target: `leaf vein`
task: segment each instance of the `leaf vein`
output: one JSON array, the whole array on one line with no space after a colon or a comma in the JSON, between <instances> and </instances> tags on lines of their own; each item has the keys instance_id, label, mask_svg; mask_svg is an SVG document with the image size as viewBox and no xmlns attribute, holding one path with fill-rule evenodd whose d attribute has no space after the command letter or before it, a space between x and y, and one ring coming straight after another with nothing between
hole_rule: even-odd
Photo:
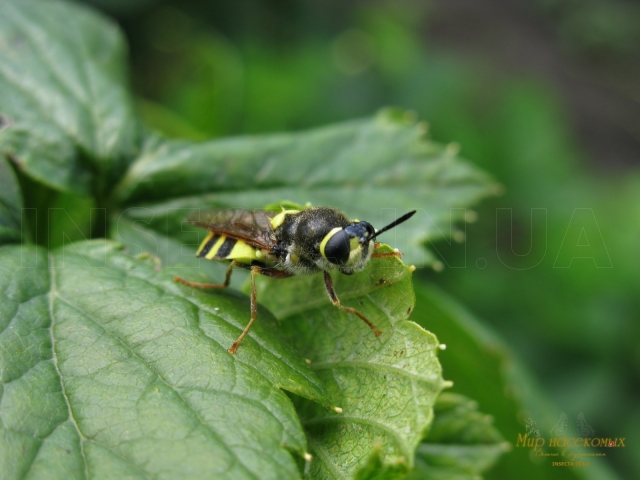
<instances>
[{"instance_id":1,"label":"leaf vein","mask_svg":"<svg viewBox=\"0 0 640 480\"><path fill-rule=\"evenodd\" d=\"M74 416L69 398L66 391L62 375L59 368L56 350L56 342L54 332L54 325L55 321L54 310L54 298L57 294L55 278L54 260L52 255L49 253L49 267L50 277L49 302L50 330L52 357L53 363L61 385L61 392L65 401L68 411L69 419L75 427L79 437L79 445L80 453L84 463L84 474L86 479L89 480L88 464L84 449L83 442L86 438L81 431L79 426Z\"/></svg>"},{"instance_id":2,"label":"leaf vein","mask_svg":"<svg viewBox=\"0 0 640 480\"><path fill-rule=\"evenodd\" d=\"M221 438L219 433L210 425L206 423L199 413L183 396L177 388L172 385L161 375L159 371L148 362L141 358L135 350L116 334L111 331L106 330L102 324L101 324L90 315L79 307L75 305L58 294L58 298L72 308L83 314L95 324L105 330L115 339L128 351L154 373L158 379L177 395L180 400L195 416L201 425L211 432L214 437L218 442L222 446L229 452L236 463L250 475L253 476L253 473L243 464L235 451L228 446Z\"/></svg>"},{"instance_id":3,"label":"leaf vein","mask_svg":"<svg viewBox=\"0 0 640 480\"><path fill-rule=\"evenodd\" d=\"M324 370L334 368L362 368L377 371L385 371L390 373L399 374L426 383L430 383L433 381L425 376L396 367L387 364L359 361L341 361L339 362L320 362L311 364L311 368L314 370Z\"/></svg>"},{"instance_id":4,"label":"leaf vein","mask_svg":"<svg viewBox=\"0 0 640 480\"><path fill-rule=\"evenodd\" d=\"M330 416L311 419L302 422L303 426L308 426L326 424L347 423L349 422L369 426L383 431L388 434L389 437L393 439L401 452L408 459L413 457L413 452L409 445L406 445L394 429L380 422L370 419L359 417L344 415L338 416Z\"/></svg>"},{"instance_id":5,"label":"leaf vein","mask_svg":"<svg viewBox=\"0 0 640 480\"><path fill-rule=\"evenodd\" d=\"M322 446L321 443L316 441L311 435L307 435L308 441L310 444L310 449L322 460L324 464L333 475L337 479L344 478L342 474L336 465L330 460L330 456L325 450Z\"/></svg>"}]
</instances>

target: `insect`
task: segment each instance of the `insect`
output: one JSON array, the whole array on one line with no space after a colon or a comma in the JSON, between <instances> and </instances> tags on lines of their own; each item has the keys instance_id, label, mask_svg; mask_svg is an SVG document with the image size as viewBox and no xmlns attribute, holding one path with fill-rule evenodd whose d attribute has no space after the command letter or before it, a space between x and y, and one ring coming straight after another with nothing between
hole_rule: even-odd
<instances>
[{"instance_id":1,"label":"insect","mask_svg":"<svg viewBox=\"0 0 640 480\"><path fill-rule=\"evenodd\" d=\"M220 261L230 261L224 283L216 284L190 282L176 275L174 281L198 288L224 288L229 286L232 270L237 267L250 270L251 284L251 315L249 323L228 351L233 355L257 316L257 307L255 275L259 274L274 278L313 274L322 271L324 275L324 284L330 300L340 310L357 316L365 322L378 337L381 333L366 317L354 308L341 305L334 288L331 272L336 270L342 274L349 275L363 270L371 258L401 256L400 252L376 253L372 251L380 245L376 241L378 236L405 221L415 214L415 210L408 213L378 231L367 221L351 220L339 210L326 207L311 207L298 210L282 208L282 212L236 209L216 210L207 212L202 218L187 220L192 224L208 229L208 234L196 252L197 257Z\"/></svg>"}]
</instances>

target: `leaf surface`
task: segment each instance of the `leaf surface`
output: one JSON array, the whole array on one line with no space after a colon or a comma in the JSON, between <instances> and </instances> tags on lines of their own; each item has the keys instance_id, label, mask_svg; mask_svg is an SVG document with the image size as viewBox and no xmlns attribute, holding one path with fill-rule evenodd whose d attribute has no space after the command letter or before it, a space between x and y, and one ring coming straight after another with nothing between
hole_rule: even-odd
<instances>
[{"instance_id":1,"label":"leaf surface","mask_svg":"<svg viewBox=\"0 0 640 480\"><path fill-rule=\"evenodd\" d=\"M302 399L296 399L296 407L307 435L310 450L316 458L309 465L308 478L352 478L374 457L379 457L381 467L405 472L412 467L414 453L433 417L433 405L444 384L437 356L438 342L435 336L407 319L414 305L410 269L396 258L373 259L365 270L350 277L334 274L335 289L342 303L358 309L384 333L377 338L368 326L357 317L337 310L330 302L324 290L322 276L296 277L278 282L260 278L258 298L273 311L282 323L282 328L301 356L309 360L310 366L326 386L339 412ZM390 247L382 247L382 251L391 252Z\"/></svg>"},{"instance_id":2,"label":"leaf surface","mask_svg":"<svg viewBox=\"0 0 640 480\"><path fill-rule=\"evenodd\" d=\"M138 145L139 129L127 87L125 61L126 47L121 34L115 25L99 15L80 6L56 1L23 0L19 2L0 1L0 119L3 127L0 131L0 152L8 156L30 176L56 189L70 191L84 195L106 193L108 187L118 179L135 153Z\"/></svg>"},{"instance_id":3,"label":"leaf surface","mask_svg":"<svg viewBox=\"0 0 640 480\"><path fill-rule=\"evenodd\" d=\"M243 137L199 143L151 140L116 189L114 199L126 206L146 207L132 211L135 218L149 223L150 227L162 234L193 242L194 236L186 231L182 222L187 214L199 210L237 207L255 209L284 200L339 208L353 218L369 221L379 229L411 209L419 210L414 218L386 234L382 240L402 250L408 263L426 265L434 260L420 245L426 241L451 236L451 222L465 219L465 208L496 191L495 184L487 175L456 156L453 149L435 143L426 138L424 125L395 110L384 110L373 118L346 122L300 133Z\"/></svg>"},{"instance_id":4,"label":"leaf surface","mask_svg":"<svg viewBox=\"0 0 640 480\"><path fill-rule=\"evenodd\" d=\"M299 478L300 474L291 452L303 453L307 449L305 437L292 403L280 387L327 405L324 387L306 364L290 352L273 333L274 323L268 312L260 310L260 319L235 357L226 351L248 320L248 303L234 294L202 292L175 284L167 274L159 273L104 242L76 243L48 254L35 247L0 247L0 370L2 386L0 442L0 478L150 478Z\"/></svg>"},{"instance_id":5,"label":"leaf surface","mask_svg":"<svg viewBox=\"0 0 640 480\"><path fill-rule=\"evenodd\" d=\"M21 218L22 200L20 188L16 177L7 160L0 156L0 245L11 243L20 243L22 239Z\"/></svg>"}]
</instances>

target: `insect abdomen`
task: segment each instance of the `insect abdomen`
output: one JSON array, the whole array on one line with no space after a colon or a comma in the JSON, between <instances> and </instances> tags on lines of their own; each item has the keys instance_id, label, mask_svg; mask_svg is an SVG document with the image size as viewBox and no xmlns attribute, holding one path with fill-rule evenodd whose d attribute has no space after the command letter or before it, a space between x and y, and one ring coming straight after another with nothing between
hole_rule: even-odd
<instances>
[{"instance_id":1,"label":"insect abdomen","mask_svg":"<svg viewBox=\"0 0 640 480\"><path fill-rule=\"evenodd\" d=\"M236 260L245 263L249 263L253 260L259 260L261 256L256 249L243 241L212 232L210 232L201 244L196 253L196 257L212 260L217 260L221 261L228 260Z\"/></svg>"}]
</instances>

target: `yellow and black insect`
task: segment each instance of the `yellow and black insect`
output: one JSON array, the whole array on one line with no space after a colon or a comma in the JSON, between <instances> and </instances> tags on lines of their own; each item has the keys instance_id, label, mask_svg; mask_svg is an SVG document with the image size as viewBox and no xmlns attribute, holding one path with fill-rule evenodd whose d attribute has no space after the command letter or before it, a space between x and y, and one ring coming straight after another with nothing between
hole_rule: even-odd
<instances>
[{"instance_id":1,"label":"yellow and black insect","mask_svg":"<svg viewBox=\"0 0 640 480\"><path fill-rule=\"evenodd\" d=\"M233 209L211 211L197 220L188 220L193 224L208 229L209 233L195 254L200 258L231 262L227 270L224 284L207 284L191 282L180 277L174 277L175 281L197 288L224 288L228 286L233 268L238 267L251 270L251 318L245 329L229 349L233 355L257 316L257 307L255 281L256 274L277 278L311 274L323 271L326 290L332 303L341 310L358 316L370 327L376 336L382 334L365 316L353 308L341 305L334 288L330 272L335 270L347 275L363 270L371 258L402 256L398 253L372 253L380 245L374 241L378 236L410 218L416 211L411 211L378 231L367 221L351 220L338 209L323 207L310 207L305 209L276 212Z\"/></svg>"}]
</instances>

